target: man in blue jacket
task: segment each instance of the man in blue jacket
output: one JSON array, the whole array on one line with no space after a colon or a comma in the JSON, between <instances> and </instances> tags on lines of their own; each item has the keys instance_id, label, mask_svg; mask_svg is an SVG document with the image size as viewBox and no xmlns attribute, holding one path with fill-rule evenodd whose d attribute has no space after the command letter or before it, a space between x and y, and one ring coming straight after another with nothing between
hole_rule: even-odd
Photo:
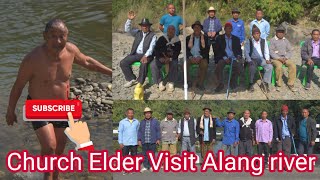
<instances>
[{"instance_id":1,"label":"man in blue jacket","mask_svg":"<svg viewBox=\"0 0 320 180\"><path fill-rule=\"evenodd\" d=\"M221 122L218 118L216 121L216 126L219 127L223 127L224 129L222 144L222 148L226 155L230 153L230 155L236 155L238 154L237 150L240 139L239 140L240 126L238 121L234 119L235 114L236 114L234 110L232 109L231 109L226 113L228 114L227 118L222 121Z\"/></svg>"},{"instance_id":2,"label":"man in blue jacket","mask_svg":"<svg viewBox=\"0 0 320 180\"><path fill-rule=\"evenodd\" d=\"M214 47L215 45L215 40L217 36L222 29L222 26L220 20L214 15L216 15L216 11L214 7L210 7L207 12L208 12L209 17L205 19L203 23L203 31L208 38L209 50L210 52L210 47L211 45L214 53L215 51Z\"/></svg>"},{"instance_id":3,"label":"man in blue jacket","mask_svg":"<svg viewBox=\"0 0 320 180\"><path fill-rule=\"evenodd\" d=\"M240 39L241 46L245 45L244 44L245 36L245 28L244 21L241 19L239 19L240 12L239 9L235 8L232 10L232 14L233 18L227 21L232 23L232 34Z\"/></svg>"},{"instance_id":4,"label":"man in blue jacket","mask_svg":"<svg viewBox=\"0 0 320 180\"><path fill-rule=\"evenodd\" d=\"M149 170L153 171L148 160L147 152L150 151L155 153L156 151L156 146L160 144L161 135L160 130L160 124L158 120L152 117L152 110L148 107L144 108L144 113L145 119L141 121L138 133L138 142L139 146L142 146L142 152L144 157L143 166L144 166L141 170L141 172L148 170Z\"/></svg>"}]
</instances>

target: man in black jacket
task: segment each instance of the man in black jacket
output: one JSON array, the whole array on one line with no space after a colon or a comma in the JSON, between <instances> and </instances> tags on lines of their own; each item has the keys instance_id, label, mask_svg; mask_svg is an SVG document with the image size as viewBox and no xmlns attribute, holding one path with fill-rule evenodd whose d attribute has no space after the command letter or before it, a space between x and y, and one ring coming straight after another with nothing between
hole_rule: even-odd
<instances>
[{"instance_id":1,"label":"man in black jacket","mask_svg":"<svg viewBox=\"0 0 320 180\"><path fill-rule=\"evenodd\" d=\"M194 64L198 64L199 66L198 75L199 73L197 86L200 90L204 90L204 81L206 77L207 73L209 58L209 52L208 37L201 33L201 31L203 27L199 21L196 21L192 26L194 33L186 37L186 51L188 60L187 64L188 84L190 88L192 85L191 80L189 76L189 70L190 66Z\"/></svg>"},{"instance_id":2,"label":"man in black jacket","mask_svg":"<svg viewBox=\"0 0 320 180\"><path fill-rule=\"evenodd\" d=\"M237 85L236 80L240 73L242 54L241 46L239 38L231 34L232 30L232 23L228 21L225 25L225 34L223 35L219 35L216 40L216 44L215 50L216 48L215 60L217 63L217 65L215 69L215 74L217 78L218 83L219 83L216 89L215 88L215 92L219 92L224 89L223 76L223 72L225 65L230 65L233 60L232 70L231 81L231 89L235 89Z\"/></svg>"},{"instance_id":3,"label":"man in black jacket","mask_svg":"<svg viewBox=\"0 0 320 180\"><path fill-rule=\"evenodd\" d=\"M307 108L303 108L305 109L302 109L302 113L303 119L299 122L298 131L299 137L299 141L298 154L300 155L305 154L309 155L313 153L313 148L315 144L315 140L317 135L316 125L316 121L309 117L309 111Z\"/></svg>"},{"instance_id":4,"label":"man in black jacket","mask_svg":"<svg viewBox=\"0 0 320 180\"><path fill-rule=\"evenodd\" d=\"M250 119L250 114L251 114L250 110L245 110L243 114L243 117L238 120L240 127L240 132L239 136L240 140L238 152L239 155L245 155L252 156L253 150L252 148L255 143L255 124L251 118Z\"/></svg>"},{"instance_id":5,"label":"man in black jacket","mask_svg":"<svg viewBox=\"0 0 320 180\"><path fill-rule=\"evenodd\" d=\"M216 135L216 118L212 116L211 112L213 111L208 107L204 107L206 108L203 108L204 114L200 117L198 118L197 123L197 132L199 135L199 139L201 150L201 154L202 158L204 158L207 152L213 150L213 144L215 143Z\"/></svg>"},{"instance_id":6,"label":"man in black jacket","mask_svg":"<svg viewBox=\"0 0 320 180\"><path fill-rule=\"evenodd\" d=\"M284 151L285 154L289 156L291 153L291 144L292 138L295 134L295 127L296 129L295 121L292 117L288 115L288 110L289 110L287 105L283 105L281 109L281 115L277 118L274 121L275 124L274 129L274 137L276 141L277 145L277 150L280 151Z\"/></svg>"},{"instance_id":7,"label":"man in black jacket","mask_svg":"<svg viewBox=\"0 0 320 180\"><path fill-rule=\"evenodd\" d=\"M134 12L130 11L128 14L128 18L125 27L125 32L129 33L135 37L130 54L120 61L120 66L127 82L123 86L127 88L132 86L138 83L142 86L147 75L148 65L153 59L153 50L155 46L157 38L155 34L150 29L152 24L148 21L150 20L144 18L139 25L141 26L141 30L137 29L131 29L131 22L135 17ZM135 62L141 62L139 73L138 79L133 73L131 66Z\"/></svg>"},{"instance_id":8,"label":"man in black jacket","mask_svg":"<svg viewBox=\"0 0 320 180\"><path fill-rule=\"evenodd\" d=\"M180 53L181 49L181 43L178 36L175 36L175 28L173 25L169 25L167 29L167 33L160 37L156 43L155 50L155 54L156 58L155 60L151 62L151 68L154 82L155 81L159 86L159 90L163 92L166 88L164 84L163 83L163 78L160 71L163 65L165 65L167 73L168 89L169 92L172 92L174 89L174 83L176 82L178 75L178 57Z\"/></svg>"}]
</instances>

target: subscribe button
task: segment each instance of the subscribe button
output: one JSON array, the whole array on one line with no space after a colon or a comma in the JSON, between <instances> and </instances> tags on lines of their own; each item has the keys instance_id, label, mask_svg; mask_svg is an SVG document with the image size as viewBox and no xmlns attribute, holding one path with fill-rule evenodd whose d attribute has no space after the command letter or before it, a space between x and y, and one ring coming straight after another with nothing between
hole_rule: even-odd
<instances>
[{"instance_id":1,"label":"subscribe button","mask_svg":"<svg viewBox=\"0 0 320 180\"><path fill-rule=\"evenodd\" d=\"M82 114L82 104L80 100L27 100L23 108L23 119L26 121L44 121L42 120L49 121L67 121L68 119L67 112L71 112L75 120L77 120L81 118Z\"/></svg>"}]
</instances>

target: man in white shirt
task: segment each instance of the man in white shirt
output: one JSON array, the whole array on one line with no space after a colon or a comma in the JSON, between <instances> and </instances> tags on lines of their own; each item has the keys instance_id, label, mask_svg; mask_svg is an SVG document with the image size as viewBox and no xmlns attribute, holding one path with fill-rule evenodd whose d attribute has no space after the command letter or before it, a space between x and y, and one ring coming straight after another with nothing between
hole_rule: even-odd
<instances>
[{"instance_id":1,"label":"man in white shirt","mask_svg":"<svg viewBox=\"0 0 320 180\"><path fill-rule=\"evenodd\" d=\"M266 40L261 38L260 36L261 34L260 30L257 26L253 25L252 36L252 38L247 41L245 45L245 57L247 62L249 66L250 81L249 86L249 91L252 92L254 91L253 82L257 68L257 66L262 66L264 70L263 81L261 84L261 87L265 92L269 92L269 85L271 82L272 73L273 67L271 63L268 46Z\"/></svg>"},{"instance_id":2,"label":"man in white shirt","mask_svg":"<svg viewBox=\"0 0 320 180\"><path fill-rule=\"evenodd\" d=\"M150 30L151 24L148 19L144 18L139 25L141 26L141 30L137 29L131 29L131 22L135 17L134 12L130 11L128 14L128 18L125 25L125 32L129 33L135 37L130 54L120 61L120 66L127 82L124 85L125 88L130 87L138 83L143 84L147 75L148 68L148 64L153 60L153 50L155 46L157 38L155 34ZM141 62L139 73L139 77L137 79L133 72L131 66L135 62Z\"/></svg>"}]
</instances>

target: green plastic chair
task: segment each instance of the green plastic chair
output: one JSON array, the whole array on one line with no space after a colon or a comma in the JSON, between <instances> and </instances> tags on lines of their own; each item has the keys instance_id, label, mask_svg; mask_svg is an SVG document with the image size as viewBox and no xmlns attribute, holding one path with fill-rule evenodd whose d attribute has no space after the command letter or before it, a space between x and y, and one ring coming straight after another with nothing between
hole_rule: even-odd
<instances>
[{"instance_id":1,"label":"green plastic chair","mask_svg":"<svg viewBox=\"0 0 320 180\"><path fill-rule=\"evenodd\" d=\"M297 74L297 78L299 78L303 67L308 67L304 64L302 64L299 69ZM303 86L306 86L307 76L307 72L306 72L303 78L302 83ZM305 41L301 41L300 44L300 48L302 48L302 47L305 43ZM314 69L318 69L318 66L316 65L315 64Z\"/></svg>"},{"instance_id":2,"label":"green plastic chair","mask_svg":"<svg viewBox=\"0 0 320 180\"><path fill-rule=\"evenodd\" d=\"M150 64L149 62L148 67L148 74L147 72L148 82L151 84L153 84L152 75ZM141 63L142 62L135 62L131 65L133 66L138 67L140 67Z\"/></svg>"}]
</instances>

